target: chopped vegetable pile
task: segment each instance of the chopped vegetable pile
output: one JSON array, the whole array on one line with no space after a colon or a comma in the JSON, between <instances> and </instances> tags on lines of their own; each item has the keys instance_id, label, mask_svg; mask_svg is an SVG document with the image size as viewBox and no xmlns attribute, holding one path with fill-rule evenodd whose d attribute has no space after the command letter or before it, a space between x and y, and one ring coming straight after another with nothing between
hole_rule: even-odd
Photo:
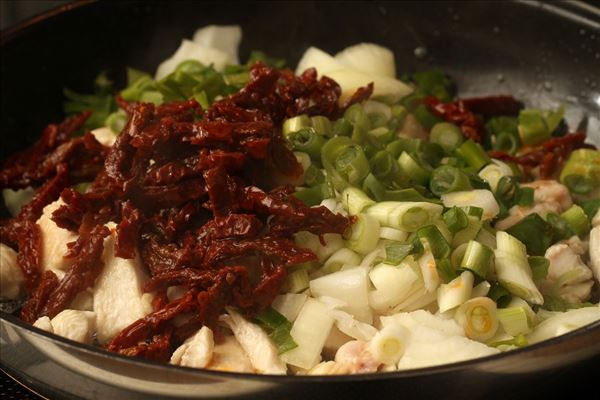
<instances>
[{"instance_id":1,"label":"chopped vegetable pile","mask_svg":"<svg viewBox=\"0 0 600 400\"><path fill-rule=\"evenodd\" d=\"M451 78L439 70L422 71L397 78L393 52L370 42L349 47L334 56L311 46L292 72L283 61L254 51L244 65L239 64L237 51L242 31L236 26L208 26L197 31L192 40L184 40L175 54L159 66L155 76L130 68L127 87L115 94L106 73L96 79L96 93L86 96L65 88L67 120L48 126L34 145L4 160L0 172L4 203L12 217L0 222L1 272L0 298L33 326L79 342L90 343L121 354L196 368L269 374L345 374L412 369L491 355L551 338L600 319L600 152L585 142L585 132L568 132L562 106L553 111L528 108L509 95L456 99Z\"/></svg>"}]
</instances>

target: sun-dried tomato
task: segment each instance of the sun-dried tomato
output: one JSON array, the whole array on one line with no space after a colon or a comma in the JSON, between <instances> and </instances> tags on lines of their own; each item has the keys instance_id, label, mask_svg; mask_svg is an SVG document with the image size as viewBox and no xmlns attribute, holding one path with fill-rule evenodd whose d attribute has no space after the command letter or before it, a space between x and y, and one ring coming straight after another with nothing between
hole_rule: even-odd
<instances>
[{"instance_id":1,"label":"sun-dried tomato","mask_svg":"<svg viewBox=\"0 0 600 400\"><path fill-rule=\"evenodd\" d=\"M513 156L501 151L489 151L488 153L491 157L506 161L512 162L530 168L534 168L539 167L539 174L541 178L547 179L553 177L555 173L559 170L568 157L571 152L580 148L595 148L593 145L585 143L586 134L579 132L560 137L550 138L537 147L524 154Z\"/></svg>"},{"instance_id":2,"label":"sun-dried tomato","mask_svg":"<svg viewBox=\"0 0 600 400\"><path fill-rule=\"evenodd\" d=\"M47 301L51 294L59 284L59 280L53 271L49 270L42 275L39 284L29 298L22 308L20 314L21 319L29 323L34 323L40 314Z\"/></svg>"},{"instance_id":3,"label":"sun-dried tomato","mask_svg":"<svg viewBox=\"0 0 600 400\"><path fill-rule=\"evenodd\" d=\"M136 256L136 251L139 234L140 228L141 230L142 219L140 211L132 206L131 202L127 201L122 204L121 220L117 227L117 236L115 244L115 255L122 258L131 259Z\"/></svg>"},{"instance_id":4,"label":"sun-dried tomato","mask_svg":"<svg viewBox=\"0 0 600 400\"><path fill-rule=\"evenodd\" d=\"M469 110L467 105L461 99L454 102L445 103L434 97L427 97L423 99L423 103L427 106L432 113L448 122L454 123L460 127L464 136L477 142L480 142L484 134L484 128L482 123L473 112Z\"/></svg>"},{"instance_id":5,"label":"sun-dried tomato","mask_svg":"<svg viewBox=\"0 0 600 400\"><path fill-rule=\"evenodd\" d=\"M102 225L98 225L93 228L88 237L79 237L77 241L81 243L79 253L75 258L72 265L58 286L51 294L44 308L43 313L51 318L66 308L79 292L89 287L93 286L94 282L101 272L103 266L102 255L104 248L104 238L110 234L108 228Z\"/></svg>"},{"instance_id":6,"label":"sun-dried tomato","mask_svg":"<svg viewBox=\"0 0 600 400\"><path fill-rule=\"evenodd\" d=\"M497 96L491 96L467 98L461 99L466 108L473 113L481 115L486 118L497 116L518 115L519 111L523 108L523 104L511 96L503 95L499 95Z\"/></svg>"},{"instance_id":7,"label":"sun-dried tomato","mask_svg":"<svg viewBox=\"0 0 600 400\"><path fill-rule=\"evenodd\" d=\"M17 262L25 278L25 289L30 295L38 283L41 272L42 238L40 228L35 222L28 220L23 220L18 223L16 231L18 235L16 239L18 244Z\"/></svg>"}]
</instances>

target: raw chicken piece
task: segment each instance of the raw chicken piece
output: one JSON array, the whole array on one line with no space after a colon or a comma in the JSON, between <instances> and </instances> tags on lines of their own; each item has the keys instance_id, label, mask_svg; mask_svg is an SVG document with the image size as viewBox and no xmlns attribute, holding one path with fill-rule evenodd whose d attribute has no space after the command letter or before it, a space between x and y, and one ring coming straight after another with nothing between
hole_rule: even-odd
<instances>
[{"instance_id":1,"label":"raw chicken piece","mask_svg":"<svg viewBox=\"0 0 600 400\"><path fill-rule=\"evenodd\" d=\"M573 203L569 191L567 187L554 180L540 180L523 184L522 187L529 187L534 189L534 205L529 207L513 206L509 211L509 216L497 222L495 228L499 230L506 230L514 225L530 214L537 213L542 217L550 212L559 214L568 209Z\"/></svg>"},{"instance_id":2,"label":"raw chicken piece","mask_svg":"<svg viewBox=\"0 0 600 400\"><path fill-rule=\"evenodd\" d=\"M257 325L248 321L233 309L227 308L228 315L223 316L222 319L229 327L240 344L248 356L253 366L259 373L268 374L286 374L287 369L284 363L279 357L275 346L264 330Z\"/></svg>"},{"instance_id":3,"label":"raw chicken piece","mask_svg":"<svg viewBox=\"0 0 600 400\"><path fill-rule=\"evenodd\" d=\"M94 312L73 310L68 309L62 311L51 320L52 332L57 335L79 342L89 344L92 342L92 334L94 333L96 325L96 315Z\"/></svg>"},{"instance_id":4,"label":"raw chicken piece","mask_svg":"<svg viewBox=\"0 0 600 400\"><path fill-rule=\"evenodd\" d=\"M595 276L596 280L600 283L600 225L593 227L590 233L589 246L590 266Z\"/></svg>"},{"instance_id":5,"label":"raw chicken piece","mask_svg":"<svg viewBox=\"0 0 600 400\"><path fill-rule=\"evenodd\" d=\"M375 359L369 348L368 343L356 340L352 340L341 346L338 350L335 357L335 361L338 365L337 367L344 370L344 373L363 373L376 372L381 363Z\"/></svg>"},{"instance_id":6,"label":"raw chicken piece","mask_svg":"<svg viewBox=\"0 0 600 400\"><path fill-rule=\"evenodd\" d=\"M170 360L170 364L196 368L205 368L211 361L213 355L214 343L212 330L208 327L204 326L195 334L189 338L180 346L174 351Z\"/></svg>"},{"instance_id":7,"label":"raw chicken piece","mask_svg":"<svg viewBox=\"0 0 600 400\"><path fill-rule=\"evenodd\" d=\"M586 245L577 238L572 238L568 241L564 241L553 245L546 250L545 256L550 262L547 277L539 285L541 292L546 295L558 295L564 300L570 303L581 303L585 301L589 298L591 289L593 285L592 272L582 261L581 256L586 252Z\"/></svg>"},{"instance_id":8,"label":"raw chicken piece","mask_svg":"<svg viewBox=\"0 0 600 400\"><path fill-rule=\"evenodd\" d=\"M24 278L23 274L17 263L17 253L12 249L4 244L0 243L0 298L15 300L22 294Z\"/></svg>"},{"instance_id":9,"label":"raw chicken piece","mask_svg":"<svg viewBox=\"0 0 600 400\"><path fill-rule=\"evenodd\" d=\"M39 318L33 323L33 326L51 333L54 333L53 327L50 319L48 316L44 316Z\"/></svg>"},{"instance_id":10,"label":"raw chicken piece","mask_svg":"<svg viewBox=\"0 0 600 400\"><path fill-rule=\"evenodd\" d=\"M94 286L93 303L94 310L97 315L97 335L100 343L105 343L114 337L123 329L135 321L152 312L152 295L143 292L142 287L148 279L137 256L133 259L125 259L116 257L114 253L114 246L116 234L113 224L107 224L111 230L111 235L105 239L105 246L102 258L104 267Z\"/></svg>"},{"instance_id":11,"label":"raw chicken piece","mask_svg":"<svg viewBox=\"0 0 600 400\"><path fill-rule=\"evenodd\" d=\"M65 203L60 199L44 207L42 216L37 221L41 231L42 244L40 266L41 264L42 271L51 270L61 279L72 262L72 259L65 259L64 256L67 251L67 243L75 241L78 236L74 233L68 230L60 228L51 220L52 213Z\"/></svg>"},{"instance_id":12,"label":"raw chicken piece","mask_svg":"<svg viewBox=\"0 0 600 400\"><path fill-rule=\"evenodd\" d=\"M237 340L234 336L224 336L220 342L215 343L213 350L213 354L211 362L207 367L208 369L232 372L237 372L254 373L255 371L247 355Z\"/></svg>"}]
</instances>

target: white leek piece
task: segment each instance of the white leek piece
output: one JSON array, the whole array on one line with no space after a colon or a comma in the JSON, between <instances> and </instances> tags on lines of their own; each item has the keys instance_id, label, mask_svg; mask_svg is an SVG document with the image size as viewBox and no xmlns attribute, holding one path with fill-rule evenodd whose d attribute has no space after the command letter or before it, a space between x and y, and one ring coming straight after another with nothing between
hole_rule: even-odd
<instances>
[{"instance_id":1,"label":"white leek piece","mask_svg":"<svg viewBox=\"0 0 600 400\"><path fill-rule=\"evenodd\" d=\"M464 191L448 193L441 196L442 201L445 207L450 208L454 206L462 207L471 206L479 207L483 209L483 219L486 220L493 219L500 211L499 206L494 196L491 191L483 189L475 189L477 190Z\"/></svg>"},{"instance_id":2,"label":"white leek piece","mask_svg":"<svg viewBox=\"0 0 600 400\"><path fill-rule=\"evenodd\" d=\"M390 119L392 115L391 108L387 105L383 103L376 101L368 100L363 103L363 110L368 114L379 114L384 116L386 122Z\"/></svg>"},{"instance_id":3,"label":"white leek piece","mask_svg":"<svg viewBox=\"0 0 600 400\"><path fill-rule=\"evenodd\" d=\"M389 49L379 45L371 43L360 43L346 48L335 55L335 59L348 67L353 68L371 74L385 76L391 78L396 78L396 72L395 61L393 52Z\"/></svg>"},{"instance_id":4,"label":"white leek piece","mask_svg":"<svg viewBox=\"0 0 600 400\"><path fill-rule=\"evenodd\" d=\"M471 297L471 293L473 288L474 276L470 271L464 271L461 275L451 281L447 284L442 284L439 288L437 294L437 298L439 310L442 313L459 306L465 302Z\"/></svg>"},{"instance_id":5,"label":"white leek piece","mask_svg":"<svg viewBox=\"0 0 600 400\"><path fill-rule=\"evenodd\" d=\"M542 295L533 281L531 270L528 263L525 245L509 234L499 230L496 235L497 243L497 248L495 252L495 267L498 280L503 286L513 294L524 299L532 304L543 304L544 300Z\"/></svg>"},{"instance_id":6,"label":"white leek piece","mask_svg":"<svg viewBox=\"0 0 600 400\"><path fill-rule=\"evenodd\" d=\"M238 50L242 37L242 30L240 26L236 25L208 25L196 31L193 36L193 41L201 45L219 50L227 54L230 58L233 64L239 64Z\"/></svg>"},{"instance_id":7,"label":"white leek piece","mask_svg":"<svg viewBox=\"0 0 600 400\"><path fill-rule=\"evenodd\" d=\"M295 243L301 247L311 250L318 258L319 262L323 263L331 255L338 250L344 247L344 242L341 235L331 233L322 235L323 239L325 242L325 246L322 245L319 236L306 231L299 231L294 236Z\"/></svg>"},{"instance_id":8,"label":"white leek piece","mask_svg":"<svg viewBox=\"0 0 600 400\"><path fill-rule=\"evenodd\" d=\"M491 284L487 281L483 281L474 287L471 293L471 297L473 298L478 297L484 297L488 294L491 287Z\"/></svg>"},{"instance_id":9,"label":"white leek piece","mask_svg":"<svg viewBox=\"0 0 600 400\"><path fill-rule=\"evenodd\" d=\"M527 317L528 323L531 328L536 324L537 320L537 316L530 305L524 300L518 297L513 296L510 301L507 305L507 307L519 307L523 309Z\"/></svg>"},{"instance_id":10,"label":"white leek piece","mask_svg":"<svg viewBox=\"0 0 600 400\"><path fill-rule=\"evenodd\" d=\"M319 77L323 75L327 75L329 72L339 70L344 68L344 65L329 54L315 47L309 47L305 52L299 62L296 69L296 75L301 75L306 70L310 68L316 68Z\"/></svg>"},{"instance_id":11,"label":"white leek piece","mask_svg":"<svg viewBox=\"0 0 600 400\"><path fill-rule=\"evenodd\" d=\"M410 333L407 328L399 324L390 324L386 326L373 337L369 343L369 348L374 358L382 364L391 365L397 364L404 353L410 339Z\"/></svg>"},{"instance_id":12,"label":"white leek piece","mask_svg":"<svg viewBox=\"0 0 600 400\"><path fill-rule=\"evenodd\" d=\"M308 296L306 294L302 294L286 293L287 294L278 295L273 301L271 305L273 309L274 309L284 316L288 321L293 322L296 318L305 302Z\"/></svg>"},{"instance_id":13,"label":"white leek piece","mask_svg":"<svg viewBox=\"0 0 600 400\"><path fill-rule=\"evenodd\" d=\"M344 265L349 266L358 266L361 261L361 257L355 252L350 249L346 248L341 248L329 257L325 262L323 266L324 273L330 273L339 271Z\"/></svg>"},{"instance_id":14,"label":"white leek piece","mask_svg":"<svg viewBox=\"0 0 600 400\"><path fill-rule=\"evenodd\" d=\"M211 47L204 46L189 40L183 38L181 45L173 55L161 63L158 67L155 75L155 79L159 80L165 77L170 73L174 71L178 65L184 61L191 60L198 61L207 66L212 65L218 71L222 71L227 64L231 64L234 62L227 53Z\"/></svg>"},{"instance_id":15,"label":"white leek piece","mask_svg":"<svg viewBox=\"0 0 600 400\"><path fill-rule=\"evenodd\" d=\"M499 181L502 177L507 176L513 176L513 172L511 168L505 163L501 161L496 159L491 159L492 162L486 166L480 171L478 175L489 184L493 192L495 192Z\"/></svg>"},{"instance_id":16,"label":"white leek piece","mask_svg":"<svg viewBox=\"0 0 600 400\"><path fill-rule=\"evenodd\" d=\"M354 94L359 88L367 86L371 82L374 84L373 99L382 101L390 104L398 102L402 98L413 92L412 88L406 84L394 78L362 72L354 69L345 68L329 72L326 75L334 80L340 85L342 92L339 101L342 104Z\"/></svg>"},{"instance_id":17,"label":"white leek piece","mask_svg":"<svg viewBox=\"0 0 600 400\"><path fill-rule=\"evenodd\" d=\"M335 323L339 331L355 339L363 341L369 341L377 333L377 329L371 325L357 320L351 315L343 311L336 309L330 309L329 312L331 316L335 319Z\"/></svg>"},{"instance_id":18,"label":"white leek piece","mask_svg":"<svg viewBox=\"0 0 600 400\"><path fill-rule=\"evenodd\" d=\"M425 288L429 294L436 290L440 284L441 280L438 273L435 259L431 251L427 242L421 241L424 248L424 252L422 256L418 259L418 262L421 272Z\"/></svg>"},{"instance_id":19,"label":"white leek piece","mask_svg":"<svg viewBox=\"0 0 600 400\"><path fill-rule=\"evenodd\" d=\"M366 210L367 214L371 215L378 219L381 225L394 228L408 232L413 232L424 226L432 223L440 217L443 210L441 205L425 202L406 202L384 201L371 206Z\"/></svg>"},{"instance_id":20,"label":"white leek piece","mask_svg":"<svg viewBox=\"0 0 600 400\"><path fill-rule=\"evenodd\" d=\"M298 346L295 348L282 354L281 358L288 364L305 369L310 369L319 363L321 358L321 352L334 323L334 319L329 314L326 306L318 300L312 298L308 298L302 308L291 329L290 334Z\"/></svg>"},{"instance_id":21,"label":"white leek piece","mask_svg":"<svg viewBox=\"0 0 600 400\"><path fill-rule=\"evenodd\" d=\"M561 335L596 321L600 320L600 306L593 306L576 309L571 309L566 312L554 314L538 324L534 330L527 337L528 343L532 344Z\"/></svg>"},{"instance_id":22,"label":"white leek piece","mask_svg":"<svg viewBox=\"0 0 600 400\"><path fill-rule=\"evenodd\" d=\"M472 216L468 216L468 225L464 228L456 233L452 239L451 244L452 247L457 247L469 242L470 240L474 240L478 235L482 228L482 222L479 218Z\"/></svg>"},{"instance_id":23,"label":"white leek piece","mask_svg":"<svg viewBox=\"0 0 600 400\"><path fill-rule=\"evenodd\" d=\"M398 229L387 227L381 227L380 230L380 238L383 239L401 242L405 241L408 237L408 233L400 230Z\"/></svg>"},{"instance_id":24,"label":"white leek piece","mask_svg":"<svg viewBox=\"0 0 600 400\"><path fill-rule=\"evenodd\" d=\"M466 336L471 339L479 341L486 341L494 336L498 328L497 306L494 301L487 297L473 298L467 301L460 306L455 314L455 318L459 324L463 326Z\"/></svg>"},{"instance_id":25,"label":"white leek piece","mask_svg":"<svg viewBox=\"0 0 600 400\"><path fill-rule=\"evenodd\" d=\"M372 316L370 312L368 297L368 269L364 267L357 267L348 270L336 272L310 281L310 288L311 294L315 297L328 296L345 302L346 306L341 309L348 312L361 321L370 323Z\"/></svg>"},{"instance_id":26,"label":"white leek piece","mask_svg":"<svg viewBox=\"0 0 600 400\"><path fill-rule=\"evenodd\" d=\"M404 259L406 261L397 266L393 266L382 263L374 267L369 273L369 277L376 289L369 293L369 302L374 309L382 311L388 308L394 307L399 304L410 295L413 285L419 280L419 276L408 263L413 262L411 256L410 260Z\"/></svg>"},{"instance_id":27,"label":"white leek piece","mask_svg":"<svg viewBox=\"0 0 600 400\"><path fill-rule=\"evenodd\" d=\"M24 276L22 271L17 262L17 254L14 250L2 243L0 243L0 299L9 299L14 300L20 297L24 292Z\"/></svg>"}]
</instances>

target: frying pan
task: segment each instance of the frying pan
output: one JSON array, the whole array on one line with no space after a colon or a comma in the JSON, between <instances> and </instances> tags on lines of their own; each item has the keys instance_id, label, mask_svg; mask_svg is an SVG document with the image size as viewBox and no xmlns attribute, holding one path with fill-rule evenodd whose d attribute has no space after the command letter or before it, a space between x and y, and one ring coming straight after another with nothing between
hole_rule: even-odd
<instances>
[{"instance_id":1,"label":"frying pan","mask_svg":"<svg viewBox=\"0 0 600 400\"><path fill-rule=\"evenodd\" d=\"M333 53L351 44L368 41L378 43L393 49L400 73L439 66L453 77L462 96L511 93L531 106L550 107L565 103L569 125L587 130L589 141L600 146L600 10L589 3L575 2L553 3L514 1L490 2L336 2L332 1L276 2L101 2L85 1L71 4L31 19L1 34L1 158L33 142L47 123L62 119L62 87L84 92L90 89L97 72L107 70L119 86L124 83L126 65L152 72L158 63L174 52L183 37L190 37L196 28L209 24L240 24L244 31L241 60L254 48L287 59L293 67L308 46L313 45ZM600 322L548 341L500 355L448 365L403 372L349 376L305 377L262 376L190 369L131 359L59 338L25 324L14 316L0 311L1 368L44 395L56 399L77 397L89 399L206 398L417 398L533 398L556 395L573 386L584 389L600 366Z\"/></svg>"}]
</instances>

